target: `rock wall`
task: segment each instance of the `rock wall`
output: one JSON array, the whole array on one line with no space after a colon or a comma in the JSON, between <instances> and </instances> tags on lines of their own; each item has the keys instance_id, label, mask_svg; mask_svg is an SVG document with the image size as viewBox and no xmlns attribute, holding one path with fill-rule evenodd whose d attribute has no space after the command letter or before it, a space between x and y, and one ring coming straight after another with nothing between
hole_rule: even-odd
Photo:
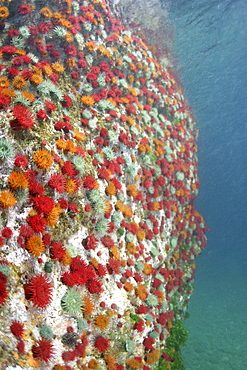
<instances>
[{"instance_id":1,"label":"rock wall","mask_svg":"<svg viewBox=\"0 0 247 370\"><path fill-rule=\"evenodd\" d=\"M186 105L183 93L176 83L176 77L158 63L144 42L114 18L109 7L102 0L74 1L53 0L46 3L38 0L14 1L1 1L0 92L0 161L1 169L0 200L0 369L100 369L105 370L140 369L183 369L179 346L185 343L187 333L183 326L188 301L192 292L196 257L206 245L206 227L202 217L194 208L194 199L198 192L196 130L193 116Z\"/></svg>"}]
</instances>

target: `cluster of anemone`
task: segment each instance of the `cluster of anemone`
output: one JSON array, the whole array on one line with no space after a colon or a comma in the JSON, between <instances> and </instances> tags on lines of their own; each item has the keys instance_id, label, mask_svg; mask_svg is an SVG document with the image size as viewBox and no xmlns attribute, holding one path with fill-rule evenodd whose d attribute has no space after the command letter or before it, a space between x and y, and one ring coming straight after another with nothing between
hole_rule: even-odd
<instances>
[{"instance_id":1,"label":"cluster of anemone","mask_svg":"<svg viewBox=\"0 0 247 370\"><path fill-rule=\"evenodd\" d=\"M206 245L205 233L207 229L202 217L194 208L194 198L198 190L196 142L197 131L193 117L171 70L163 69L142 40L128 30L112 16L110 9L103 0L93 0L54 2L49 6L35 6L35 0L20 4L15 0L10 4L4 1L0 9L3 32L0 50L0 108L1 112L0 163L4 171L0 191L0 208L2 217L0 243L2 255L0 262L0 304L3 309L11 308L4 323L7 328L0 335L10 348L7 360L14 365L22 363L32 368L43 366L50 369L95 369L110 370L139 369L150 370L161 361L163 367L169 369L177 357L166 344L174 319L184 317L187 302L192 290L196 257ZM20 28L11 17L14 11L23 22ZM36 25L31 23L35 13Z\"/></svg>"}]
</instances>

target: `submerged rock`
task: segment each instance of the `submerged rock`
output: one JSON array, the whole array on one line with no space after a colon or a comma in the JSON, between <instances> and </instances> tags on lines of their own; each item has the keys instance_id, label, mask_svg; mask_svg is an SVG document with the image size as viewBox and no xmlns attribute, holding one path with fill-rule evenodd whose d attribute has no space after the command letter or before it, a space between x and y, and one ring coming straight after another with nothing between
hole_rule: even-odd
<instances>
[{"instance_id":1,"label":"submerged rock","mask_svg":"<svg viewBox=\"0 0 247 370\"><path fill-rule=\"evenodd\" d=\"M49 5L37 0L24 3L3 1L0 10L1 24L0 127L1 178L0 197L1 231L0 289L1 321L0 337L1 349L0 361L1 369L21 368L62 369L155 369L158 365L169 368L182 365L179 348L185 342L186 332L182 325L193 286L196 257L206 245L205 232L207 228L201 215L195 210L194 199L198 192L196 125L175 76L158 62L144 41L115 18L109 6L102 0L63 2L52 0Z\"/></svg>"}]
</instances>

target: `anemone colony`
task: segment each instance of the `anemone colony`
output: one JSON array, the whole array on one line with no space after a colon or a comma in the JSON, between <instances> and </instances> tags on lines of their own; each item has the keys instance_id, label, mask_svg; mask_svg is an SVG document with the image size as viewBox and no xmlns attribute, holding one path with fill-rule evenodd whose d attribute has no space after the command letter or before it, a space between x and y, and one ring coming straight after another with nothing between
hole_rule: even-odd
<instances>
[{"instance_id":1,"label":"anemone colony","mask_svg":"<svg viewBox=\"0 0 247 370\"><path fill-rule=\"evenodd\" d=\"M1 169L0 200L0 313L0 369L100 369L104 370L139 369L182 369L179 346L184 343L187 334L182 325L193 284L196 257L206 245L206 225L194 207L194 198L198 192L196 145L197 131L193 117L187 106L181 90L171 72L161 67L143 41L114 18L103 0L32 1L2 0L0 10L1 30L0 59L0 159Z\"/></svg>"}]
</instances>

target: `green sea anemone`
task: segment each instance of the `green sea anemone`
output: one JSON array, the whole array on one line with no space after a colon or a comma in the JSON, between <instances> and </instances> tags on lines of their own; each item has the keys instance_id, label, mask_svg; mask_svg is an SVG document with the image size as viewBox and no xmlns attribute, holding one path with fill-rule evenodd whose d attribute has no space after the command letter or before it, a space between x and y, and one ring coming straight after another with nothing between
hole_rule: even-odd
<instances>
[{"instance_id":1,"label":"green sea anemone","mask_svg":"<svg viewBox=\"0 0 247 370\"><path fill-rule=\"evenodd\" d=\"M11 42L15 47L21 49L22 47L23 49L26 43L26 40L23 38L19 36L15 36L17 37L13 37L11 41Z\"/></svg>"},{"instance_id":2,"label":"green sea anemone","mask_svg":"<svg viewBox=\"0 0 247 370\"><path fill-rule=\"evenodd\" d=\"M81 175L84 171L85 167L85 163L84 159L80 156L78 155L74 155L71 160L71 161L74 165L74 166L80 173Z\"/></svg>"},{"instance_id":3,"label":"green sea anemone","mask_svg":"<svg viewBox=\"0 0 247 370\"><path fill-rule=\"evenodd\" d=\"M92 190L87 192L86 195L90 202L94 203L98 202L101 197L100 193L98 189L92 189Z\"/></svg>"},{"instance_id":4,"label":"green sea anemone","mask_svg":"<svg viewBox=\"0 0 247 370\"><path fill-rule=\"evenodd\" d=\"M24 189L20 188L15 191L15 196L21 204L26 203L29 197L29 193L28 189Z\"/></svg>"},{"instance_id":5,"label":"green sea anemone","mask_svg":"<svg viewBox=\"0 0 247 370\"><path fill-rule=\"evenodd\" d=\"M8 277L11 273L11 270L9 266L3 263L0 263L0 272L1 272Z\"/></svg>"},{"instance_id":6,"label":"green sea anemone","mask_svg":"<svg viewBox=\"0 0 247 370\"><path fill-rule=\"evenodd\" d=\"M0 139L0 160L4 160L12 156L14 152L12 144L7 140L3 138L4 139Z\"/></svg>"},{"instance_id":7,"label":"green sea anemone","mask_svg":"<svg viewBox=\"0 0 247 370\"><path fill-rule=\"evenodd\" d=\"M21 104L27 107L31 105L32 104L31 101L30 101L20 94L17 94L14 100L14 103L17 104Z\"/></svg>"},{"instance_id":8,"label":"green sea anemone","mask_svg":"<svg viewBox=\"0 0 247 370\"><path fill-rule=\"evenodd\" d=\"M64 98L64 96L62 92L55 84L50 81L47 80L40 83L37 87L40 93L41 94L45 95L54 94L59 101L62 101Z\"/></svg>"},{"instance_id":9,"label":"green sea anemone","mask_svg":"<svg viewBox=\"0 0 247 370\"><path fill-rule=\"evenodd\" d=\"M82 90L85 94L91 94L93 90L93 88L91 84L87 83L83 85ZM87 118L86 116L85 118ZM91 119L91 116L90 117Z\"/></svg>"},{"instance_id":10,"label":"green sea anemone","mask_svg":"<svg viewBox=\"0 0 247 370\"><path fill-rule=\"evenodd\" d=\"M158 305L159 302L157 296L153 295L154 294L149 294L148 298L147 298L146 302L149 307L153 307Z\"/></svg>"},{"instance_id":11,"label":"green sea anemone","mask_svg":"<svg viewBox=\"0 0 247 370\"><path fill-rule=\"evenodd\" d=\"M102 150L107 160L113 160L115 156L115 154L112 149L108 147L104 147Z\"/></svg>"},{"instance_id":12,"label":"green sea anemone","mask_svg":"<svg viewBox=\"0 0 247 370\"><path fill-rule=\"evenodd\" d=\"M42 325L42 326L39 331L40 334L43 338L48 339L53 339L53 333L51 329L46 325Z\"/></svg>"},{"instance_id":13,"label":"green sea anemone","mask_svg":"<svg viewBox=\"0 0 247 370\"><path fill-rule=\"evenodd\" d=\"M19 32L23 38L28 38L31 34L28 27L27 26L23 26L19 28Z\"/></svg>"},{"instance_id":14,"label":"green sea anemone","mask_svg":"<svg viewBox=\"0 0 247 370\"><path fill-rule=\"evenodd\" d=\"M106 234L108 229L109 225L108 221L105 219L99 219L96 224L95 227L95 231L99 234Z\"/></svg>"},{"instance_id":15,"label":"green sea anemone","mask_svg":"<svg viewBox=\"0 0 247 370\"><path fill-rule=\"evenodd\" d=\"M105 201L102 197L100 198L99 198L97 202L93 202L92 205L93 210L98 214L103 214L106 206Z\"/></svg>"},{"instance_id":16,"label":"green sea anemone","mask_svg":"<svg viewBox=\"0 0 247 370\"><path fill-rule=\"evenodd\" d=\"M118 225L120 224L123 218L122 213L117 211L115 211L112 215L111 219L112 221L113 222Z\"/></svg>"},{"instance_id":17,"label":"green sea anemone","mask_svg":"<svg viewBox=\"0 0 247 370\"><path fill-rule=\"evenodd\" d=\"M53 30L58 37L64 37L66 35L67 31L67 29L61 26L57 26L53 28Z\"/></svg>"},{"instance_id":18,"label":"green sea anemone","mask_svg":"<svg viewBox=\"0 0 247 370\"><path fill-rule=\"evenodd\" d=\"M84 319L80 318L77 320L77 326L78 330L85 330L86 326L86 321Z\"/></svg>"},{"instance_id":19,"label":"green sea anemone","mask_svg":"<svg viewBox=\"0 0 247 370\"><path fill-rule=\"evenodd\" d=\"M66 294L62 297L61 304L63 310L71 314L75 314L80 313L83 308L83 303L81 295L79 291L73 288L67 290Z\"/></svg>"}]
</instances>

